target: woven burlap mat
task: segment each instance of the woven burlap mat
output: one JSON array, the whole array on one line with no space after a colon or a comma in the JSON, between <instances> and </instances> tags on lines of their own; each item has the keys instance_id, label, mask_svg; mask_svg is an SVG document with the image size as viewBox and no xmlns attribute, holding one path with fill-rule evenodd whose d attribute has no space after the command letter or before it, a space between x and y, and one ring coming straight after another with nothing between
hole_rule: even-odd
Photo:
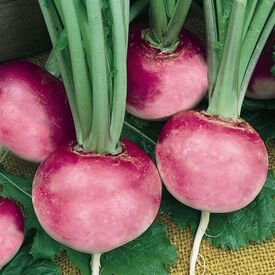
<instances>
[{"instance_id":1,"label":"woven burlap mat","mask_svg":"<svg viewBox=\"0 0 275 275\"><path fill-rule=\"evenodd\" d=\"M200 253L204 258L206 267L206 271L197 264L197 274L203 274L230 275L275 275L275 236L272 239L260 244L251 243L247 248L243 248L237 251L222 250L211 246L207 241L203 241L201 246ZM177 247L178 255L178 260L175 265L170 267L170 275L181 275L188 274L188 269L189 255L191 250L193 238L190 229L180 230L173 222L171 217L167 216L162 216L157 220L167 226L167 234L172 243ZM10 154L8 154L4 161L4 166L10 173L27 178L31 178L35 172L37 165L19 159ZM204 45L205 39L204 25L199 17L193 16L188 16L185 27L197 36ZM59 264L64 275L80 275L79 271L70 261L64 253L56 258L56 262ZM270 167L275 168L275 141L269 145ZM43 65L48 54L45 53L30 59L33 63ZM131 275L129 274L114 274L117 275ZM159 275L157 274L143 274L146 275Z\"/></svg>"}]
</instances>

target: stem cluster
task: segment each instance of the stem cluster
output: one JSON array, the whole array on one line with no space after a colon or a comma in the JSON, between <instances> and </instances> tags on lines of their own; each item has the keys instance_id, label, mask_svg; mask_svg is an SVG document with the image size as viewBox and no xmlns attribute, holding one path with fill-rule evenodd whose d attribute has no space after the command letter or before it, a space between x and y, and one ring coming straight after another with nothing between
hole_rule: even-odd
<instances>
[{"instance_id":1,"label":"stem cluster","mask_svg":"<svg viewBox=\"0 0 275 275\"><path fill-rule=\"evenodd\" d=\"M129 0L106 0L102 1L90 0L83 1L77 0L39 0L40 5L52 42L56 59L58 64L67 93L73 116L79 148L85 151L92 151L98 153L118 153L120 149L119 139L122 129L125 111L126 97L126 63L129 17Z\"/></svg>"},{"instance_id":2,"label":"stem cluster","mask_svg":"<svg viewBox=\"0 0 275 275\"><path fill-rule=\"evenodd\" d=\"M179 42L179 35L189 10L192 2L192 0L150 0L150 28L144 31L143 34L144 39L148 41L151 45L153 47L161 50L162 52L169 53L173 52L176 48Z\"/></svg>"},{"instance_id":3,"label":"stem cluster","mask_svg":"<svg viewBox=\"0 0 275 275\"><path fill-rule=\"evenodd\" d=\"M208 74L209 84L209 107L207 111L212 114L219 115L228 118L238 118L240 115L241 108L249 81L257 61L263 48L274 25L275 12L274 9L274 0L253 1L241 0L236 0L232 1L232 6L228 7L222 1L214 0L205 0L204 3L208 48L208 60L209 70Z\"/></svg>"}]
</instances>

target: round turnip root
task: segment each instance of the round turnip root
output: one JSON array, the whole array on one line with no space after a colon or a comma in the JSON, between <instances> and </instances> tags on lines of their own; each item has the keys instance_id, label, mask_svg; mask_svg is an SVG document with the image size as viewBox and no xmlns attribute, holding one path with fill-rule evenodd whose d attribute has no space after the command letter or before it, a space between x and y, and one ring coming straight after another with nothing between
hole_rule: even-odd
<instances>
[{"instance_id":1,"label":"round turnip root","mask_svg":"<svg viewBox=\"0 0 275 275\"><path fill-rule=\"evenodd\" d=\"M201 112L193 111L186 111L173 116L165 125L161 133L156 149L157 166L164 183L170 193L181 202L188 206L202 211L200 223L195 238L190 259L190 274L195 274L195 266L200 244L209 222L210 213L222 213L234 211L244 207L253 201L264 185L268 170L268 155L264 144L258 133L247 122L236 120L228 120Z\"/></svg>"},{"instance_id":2,"label":"round turnip root","mask_svg":"<svg viewBox=\"0 0 275 275\"><path fill-rule=\"evenodd\" d=\"M62 146L53 152L46 161L41 164L34 178L33 193L33 205L38 218L42 226L51 237L60 242L79 251L92 254L99 259L98 254L114 249L134 239L143 233L153 221L159 209L161 197L161 181L156 168L150 158L134 144L126 140L122 140L123 152L117 155L103 155L86 152L75 151L73 144Z\"/></svg>"},{"instance_id":3,"label":"round turnip root","mask_svg":"<svg viewBox=\"0 0 275 275\"><path fill-rule=\"evenodd\" d=\"M18 251L22 244L24 239L24 224L23 217L22 213L20 209L16 204L16 203L11 200L0 197L0 269L14 257Z\"/></svg>"},{"instance_id":4,"label":"round turnip root","mask_svg":"<svg viewBox=\"0 0 275 275\"><path fill-rule=\"evenodd\" d=\"M262 52L257 63L251 78L246 95L247 97L255 99L271 99L275 98L275 77L271 74L270 70L274 62L273 62L272 58L272 54L274 50L273 48L275 44L275 32L273 32L268 39Z\"/></svg>"},{"instance_id":5,"label":"round turnip root","mask_svg":"<svg viewBox=\"0 0 275 275\"><path fill-rule=\"evenodd\" d=\"M0 144L20 157L27 160L39 162L45 159L57 146L66 142L74 137L74 129L70 110L68 104L63 84L40 67L25 61L14 61L0 66Z\"/></svg>"},{"instance_id":6,"label":"round turnip root","mask_svg":"<svg viewBox=\"0 0 275 275\"><path fill-rule=\"evenodd\" d=\"M171 54L163 53L159 50L152 47L141 36L141 29L145 26L141 24L136 24L130 28L127 64L127 81L128 85L127 94L127 111L132 114L138 117L151 120L164 119L180 111L190 109L199 103L206 93L208 87L207 72L207 65L203 56L203 52L197 39L185 30L179 35L180 42L175 51Z\"/></svg>"},{"instance_id":7,"label":"round turnip root","mask_svg":"<svg viewBox=\"0 0 275 275\"><path fill-rule=\"evenodd\" d=\"M221 213L234 211L244 207L252 201L260 191L266 179L268 167L268 155L264 144L258 133L247 122L227 121L218 117L208 115L201 112L190 111L177 114L168 121L164 127L159 138L156 150L157 164L164 183L171 194L181 202L193 208L214 213Z\"/></svg>"}]
</instances>

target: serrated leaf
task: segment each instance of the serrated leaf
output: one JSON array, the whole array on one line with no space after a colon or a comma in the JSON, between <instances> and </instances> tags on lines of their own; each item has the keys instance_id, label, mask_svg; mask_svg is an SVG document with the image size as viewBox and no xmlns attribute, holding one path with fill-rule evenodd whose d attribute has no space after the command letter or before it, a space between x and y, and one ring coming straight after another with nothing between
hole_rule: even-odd
<instances>
[{"instance_id":1,"label":"serrated leaf","mask_svg":"<svg viewBox=\"0 0 275 275\"><path fill-rule=\"evenodd\" d=\"M224 214L211 214L207 234L212 237L205 237L210 241L212 245L219 247L233 249L238 249L249 244L250 241L260 242L270 238L275 232L275 201L274 199L275 181L274 171L269 171L268 178L263 189L256 199L246 207L238 211ZM190 226L194 234L199 222L199 211L184 206L174 199L170 197L165 197L162 206L162 211L172 215L176 224L181 228L188 226Z\"/></svg>"},{"instance_id":2,"label":"serrated leaf","mask_svg":"<svg viewBox=\"0 0 275 275\"><path fill-rule=\"evenodd\" d=\"M6 265L0 270L0 275L37 275L60 275L61 273L60 268L54 263L48 260L38 260L34 259L30 253L31 246L33 238L33 232L31 232L26 236L24 244L19 251L15 257Z\"/></svg>"},{"instance_id":3,"label":"serrated leaf","mask_svg":"<svg viewBox=\"0 0 275 275\"><path fill-rule=\"evenodd\" d=\"M191 208L186 206L178 201L174 198L165 190L163 193L161 208L161 213L165 213L173 216L174 221L178 227L182 229L188 226L192 228L196 228L198 224L200 217L200 211Z\"/></svg>"},{"instance_id":4,"label":"serrated leaf","mask_svg":"<svg viewBox=\"0 0 275 275\"><path fill-rule=\"evenodd\" d=\"M215 237L207 237L213 245L224 248L235 249L248 245L250 241L259 242L263 241L272 237L275 232L275 206L274 199L261 193L250 205L238 211L227 214L212 214L207 233Z\"/></svg>"},{"instance_id":5,"label":"serrated leaf","mask_svg":"<svg viewBox=\"0 0 275 275\"><path fill-rule=\"evenodd\" d=\"M91 273L90 265L91 257L89 254L81 253L70 248L66 247L65 248L66 254L67 254L72 263L80 269L82 275L90 275Z\"/></svg>"},{"instance_id":6,"label":"serrated leaf","mask_svg":"<svg viewBox=\"0 0 275 275\"><path fill-rule=\"evenodd\" d=\"M0 165L0 186L3 186L0 189L0 195L7 198L10 198L18 202L23 208L23 212L25 220L25 227L26 231L31 230L29 229L40 227L39 223L37 219L32 206L31 195L32 181L20 178L9 174L4 170L3 166Z\"/></svg>"},{"instance_id":7,"label":"serrated leaf","mask_svg":"<svg viewBox=\"0 0 275 275\"><path fill-rule=\"evenodd\" d=\"M39 230L38 230L34 238L34 239L30 253L31 253L34 259L47 259L54 260L55 257L64 249L62 245L55 241L48 235L46 233L43 229Z\"/></svg>"},{"instance_id":8,"label":"serrated leaf","mask_svg":"<svg viewBox=\"0 0 275 275\"><path fill-rule=\"evenodd\" d=\"M50 261L45 260L41 260L35 262L31 265L25 268L20 275L60 275L61 273L60 267L54 263Z\"/></svg>"},{"instance_id":9,"label":"serrated leaf","mask_svg":"<svg viewBox=\"0 0 275 275\"><path fill-rule=\"evenodd\" d=\"M176 248L172 245L166 235L166 230L164 226L154 222L153 225L142 235L137 239L123 246L103 255L101 262L102 266L101 271L101 275L119 275L123 274L139 275L168 275L167 266L175 262L177 258Z\"/></svg>"},{"instance_id":10,"label":"serrated leaf","mask_svg":"<svg viewBox=\"0 0 275 275\"><path fill-rule=\"evenodd\" d=\"M266 182L265 183L265 187L262 191L262 193L268 196L275 196L275 174L274 170L269 170Z\"/></svg>"},{"instance_id":11,"label":"serrated leaf","mask_svg":"<svg viewBox=\"0 0 275 275\"><path fill-rule=\"evenodd\" d=\"M33 244L30 252L35 259L48 259L52 260L63 251L65 251L67 255L73 264L80 269L82 275L90 275L90 255L76 251L59 243L54 240L41 228L37 233L34 238Z\"/></svg>"}]
</instances>

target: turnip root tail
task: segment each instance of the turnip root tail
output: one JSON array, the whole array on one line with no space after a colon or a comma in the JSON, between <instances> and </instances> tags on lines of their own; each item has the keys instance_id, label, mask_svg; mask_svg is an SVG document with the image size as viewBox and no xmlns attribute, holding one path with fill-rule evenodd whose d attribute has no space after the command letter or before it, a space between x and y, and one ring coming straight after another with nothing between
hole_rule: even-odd
<instances>
[{"instance_id":1,"label":"turnip root tail","mask_svg":"<svg viewBox=\"0 0 275 275\"><path fill-rule=\"evenodd\" d=\"M209 223L210 215L210 213L206 211L202 211L201 214L200 222L196 233L192 249L190 259L190 264L189 275L195 275L195 269L197 258L199 254L199 250L201 242L206 230Z\"/></svg>"},{"instance_id":2,"label":"turnip root tail","mask_svg":"<svg viewBox=\"0 0 275 275\"><path fill-rule=\"evenodd\" d=\"M101 254L99 253L94 253L93 255L92 253L91 267L92 271L92 275L99 275L100 273L100 258Z\"/></svg>"}]
</instances>

